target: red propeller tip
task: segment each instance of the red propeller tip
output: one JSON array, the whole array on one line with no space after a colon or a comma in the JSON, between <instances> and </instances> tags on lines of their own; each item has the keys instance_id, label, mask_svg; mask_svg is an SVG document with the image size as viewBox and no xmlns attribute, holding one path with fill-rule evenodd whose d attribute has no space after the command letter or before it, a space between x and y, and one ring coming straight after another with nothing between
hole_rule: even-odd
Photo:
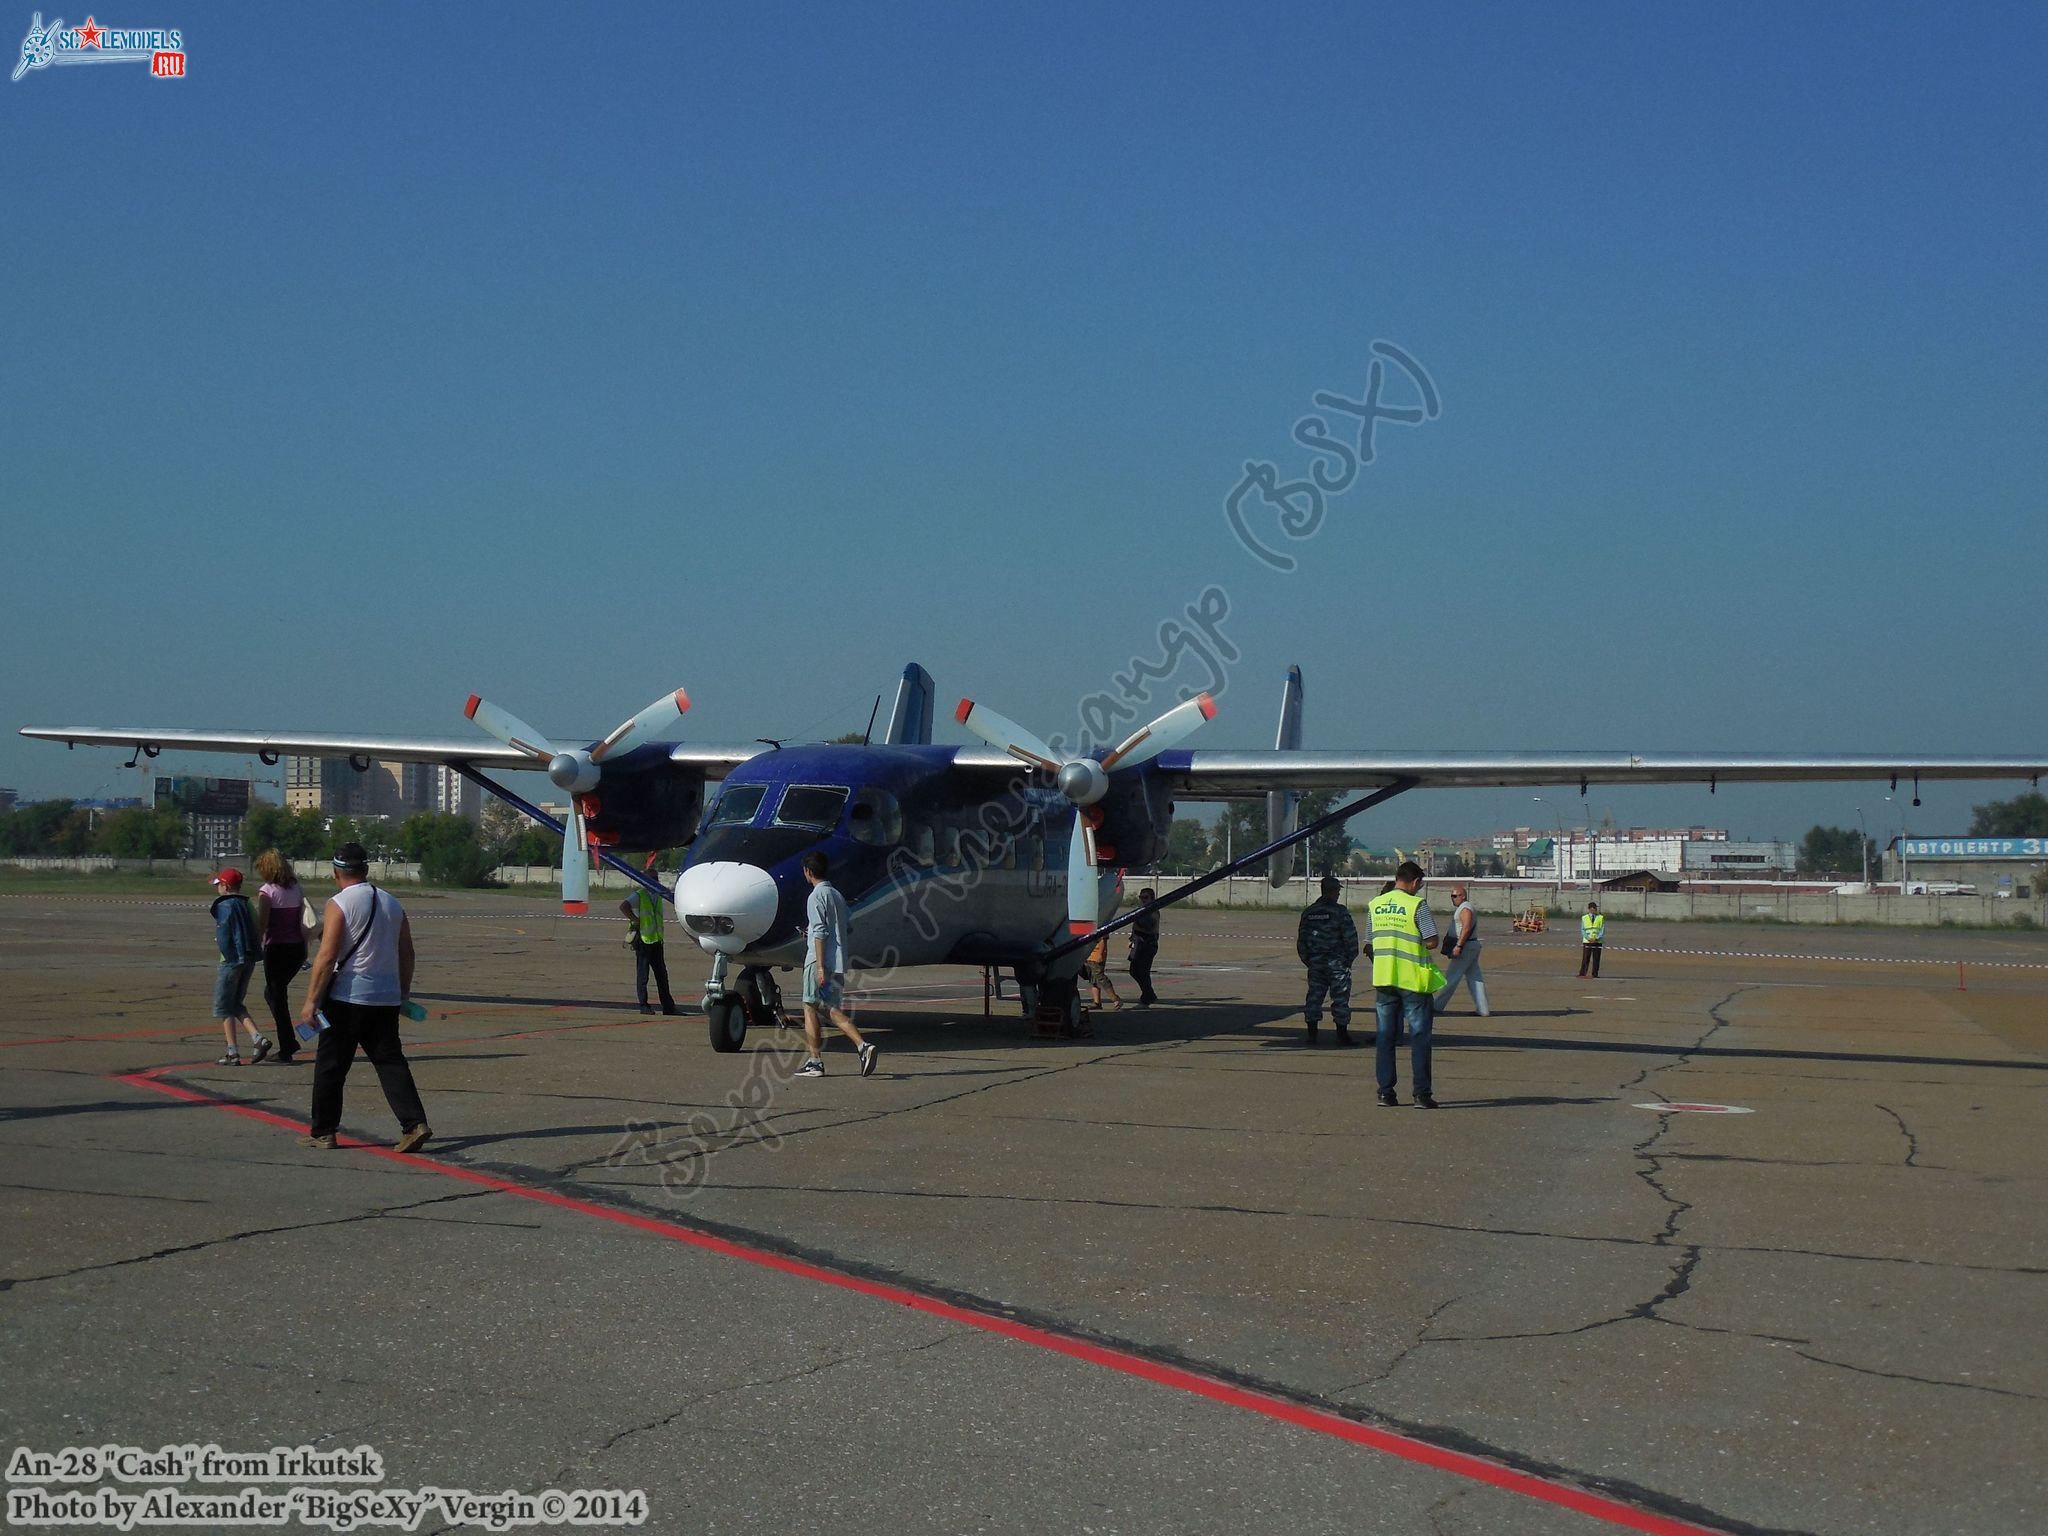
<instances>
[{"instance_id":1,"label":"red propeller tip","mask_svg":"<svg viewBox=\"0 0 2048 1536\"><path fill-rule=\"evenodd\" d=\"M464 711L465 717L473 720L474 716L482 701L480 696L473 694L468 697Z\"/></svg>"},{"instance_id":2,"label":"red propeller tip","mask_svg":"<svg viewBox=\"0 0 2048 1536\"><path fill-rule=\"evenodd\" d=\"M587 914L588 908L587 902L577 901L564 901L563 906L565 915L580 916Z\"/></svg>"},{"instance_id":3,"label":"red propeller tip","mask_svg":"<svg viewBox=\"0 0 2048 1536\"><path fill-rule=\"evenodd\" d=\"M1083 921L1070 921L1069 926L1070 934L1074 936L1084 936L1094 932L1095 924Z\"/></svg>"},{"instance_id":4,"label":"red propeller tip","mask_svg":"<svg viewBox=\"0 0 2048 1536\"><path fill-rule=\"evenodd\" d=\"M1205 692L1198 696L1200 711L1205 720L1213 719L1218 711L1212 697Z\"/></svg>"},{"instance_id":5,"label":"red propeller tip","mask_svg":"<svg viewBox=\"0 0 2048 1536\"><path fill-rule=\"evenodd\" d=\"M955 713L956 722L964 723L974 707L972 699L963 698L957 707Z\"/></svg>"},{"instance_id":6,"label":"red propeller tip","mask_svg":"<svg viewBox=\"0 0 2048 1536\"><path fill-rule=\"evenodd\" d=\"M679 713L686 713L690 707L690 701L685 690L677 689L674 696Z\"/></svg>"}]
</instances>

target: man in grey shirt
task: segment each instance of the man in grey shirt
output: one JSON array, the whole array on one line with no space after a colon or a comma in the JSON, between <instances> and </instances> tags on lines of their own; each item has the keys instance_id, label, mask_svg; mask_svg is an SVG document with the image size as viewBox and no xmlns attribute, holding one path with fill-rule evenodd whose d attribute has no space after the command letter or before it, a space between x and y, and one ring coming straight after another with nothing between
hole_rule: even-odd
<instances>
[{"instance_id":1,"label":"man in grey shirt","mask_svg":"<svg viewBox=\"0 0 2048 1536\"><path fill-rule=\"evenodd\" d=\"M860 1076L873 1074L878 1049L865 1040L843 1008L847 947L848 915L844 899L827 878L829 864L824 854L815 850L805 855L801 865L812 890L808 899L803 982L804 1027L810 1055L796 1075L802 1077L823 1077L821 1014L828 1015L836 1028L856 1045Z\"/></svg>"}]
</instances>

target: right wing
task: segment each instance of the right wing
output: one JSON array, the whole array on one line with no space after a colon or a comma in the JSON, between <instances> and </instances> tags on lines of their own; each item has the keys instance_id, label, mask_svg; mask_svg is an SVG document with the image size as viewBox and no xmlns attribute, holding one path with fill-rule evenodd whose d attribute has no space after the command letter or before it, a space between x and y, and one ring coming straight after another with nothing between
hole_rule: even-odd
<instances>
[{"instance_id":1,"label":"right wing","mask_svg":"<svg viewBox=\"0 0 2048 1536\"><path fill-rule=\"evenodd\" d=\"M261 756L268 762L285 755L337 759L356 757L378 762L459 763L481 769L529 771L535 768L533 757L480 736L429 739L396 736L190 730L180 728L75 726L71 727L23 727L19 735L77 745L138 748L153 756L163 750ZM701 770L707 778L718 778L762 751L758 745L731 747L680 743L669 746L670 762Z\"/></svg>"}]
</instances>

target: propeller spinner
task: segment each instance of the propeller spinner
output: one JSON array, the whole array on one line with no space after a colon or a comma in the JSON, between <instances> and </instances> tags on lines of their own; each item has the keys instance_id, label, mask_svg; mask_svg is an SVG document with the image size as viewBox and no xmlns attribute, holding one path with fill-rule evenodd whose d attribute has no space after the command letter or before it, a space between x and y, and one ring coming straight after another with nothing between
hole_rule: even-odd
<instances>
[{"instance_id":1,"label":"propeller spinner","mask_svg":"<svg viewBox=\"0 0 2048 1536\"><path fill-rule=\"evenodd\" d=\"M565 837L562 880L563 907L568 914L579 915L587 911L589 879L589 840L583 800L599 784L605 759L657 738L680 719L690 706L687 694L680 688L650 705L589 747L559 747L513 715L473 694L466 700L465 715L488 734L514 750L531 757L557 787L570 795L570 812Z\"/></svg>"},{"instance_id":2,"label":"propeller spinner","mask_svg":"<svg viewBox=\"0 0 2048 1536\"><path fill-rule=\"evenodd\" d=\"M1110 773L1119 768L1136 766L1179 744L1217 712L1212 698L1205 692L1174 707L1098 758L1086 756L1060 760L1045 742L999 714L968 699L961 699L955 718L971 732L1030 767L1052 776L1059 789L1075 806L1075 822L1070 840L1067 884L1070 934L1091 934L1099 924L1100 898L1095 831L1101 815L1092 808L1108 793Z\"/></svg>"}]
</instances>

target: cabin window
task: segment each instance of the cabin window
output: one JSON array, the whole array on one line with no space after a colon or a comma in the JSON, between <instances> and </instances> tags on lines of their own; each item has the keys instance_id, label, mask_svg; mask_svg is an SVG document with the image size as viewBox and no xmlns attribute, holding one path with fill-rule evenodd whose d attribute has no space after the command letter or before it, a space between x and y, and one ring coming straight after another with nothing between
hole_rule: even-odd
<instances>
[{"instance_id":1,"label":"cabin window","mask_svg":"<svg viewBox=\"0 0 2048 1536\"><path fill-rule=\"evenodd\" d=\"M849 816L849 833L856 840L865 844L886 847L895 845L902 837L903 817L896 798L886 791L870 787L861 789L854 795Z\"/></svg>"},{"instance_id":2,"label":"cabin window","mask_svg":"<svg viewBox=\"0 0 2048 1536\"><path fill-rule=\"evenodd\" d=\"M730 825L751 823L765 796L767 786L755 784L727 784L722 790L708 818L708 825Z\"/></svg>"},{"instance_id":3,"label":"cabin window","mask_svg":"<svg viewBox=\"0 0 2048 1536\"><path fill-rule=\"evenodd\" d=\"M775 817L776 825L815 827L829 830L836 826L849 795L848 789L840 786L815 786L793 785L785 790Z\"/></svg>"}]
</instances>

